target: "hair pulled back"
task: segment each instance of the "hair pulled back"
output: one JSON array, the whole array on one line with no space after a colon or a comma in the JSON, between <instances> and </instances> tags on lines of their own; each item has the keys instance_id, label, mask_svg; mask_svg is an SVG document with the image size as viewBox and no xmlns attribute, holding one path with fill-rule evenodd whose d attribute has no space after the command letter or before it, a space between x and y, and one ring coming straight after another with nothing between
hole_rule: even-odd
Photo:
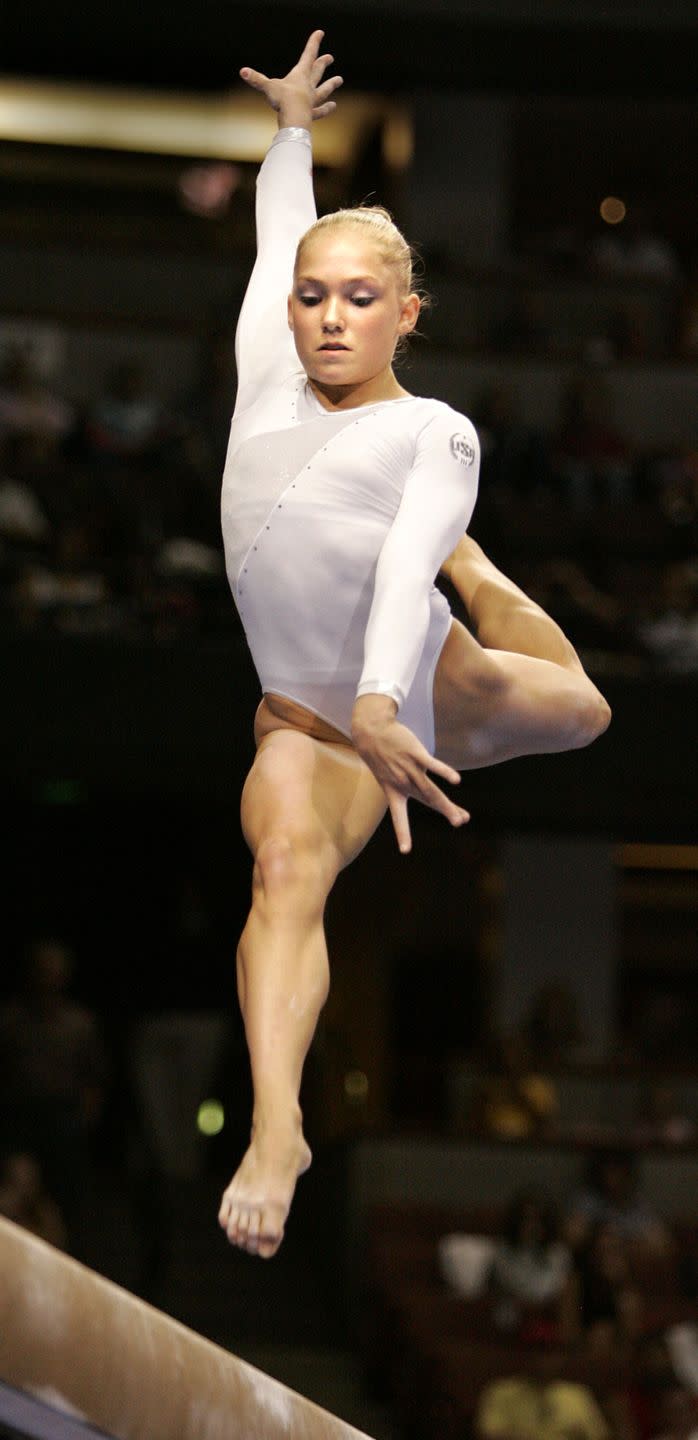
<instances>
[{"instance_id":1,"label":"hair pulled back","mask_svg":"<svg viewBox=\"0 0 698 1440\"><path fill-rule=\"evenodd\" d=\"M294 271L297 274L304 247L318 235L345 228L355 229L376 245L382 259L394 270L399 298L403 299L413 293L419 294L423 309L429 306L429 296L421 289L416 271L421 262L395 223L389 211L381 206L360 206L331 211L317 219L300 239L297 249Z\"/></svg>"}]
</instances>

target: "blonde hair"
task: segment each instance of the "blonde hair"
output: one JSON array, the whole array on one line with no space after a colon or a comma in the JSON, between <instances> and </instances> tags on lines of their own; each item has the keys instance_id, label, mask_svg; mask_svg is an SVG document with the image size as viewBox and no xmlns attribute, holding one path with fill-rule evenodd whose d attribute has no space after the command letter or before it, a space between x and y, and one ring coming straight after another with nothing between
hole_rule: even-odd
<instances>
[{"instance_id":1,"label":"blonde hair","mask_svg":"<svg viewBox=\"0 0 698 1440\"><path fill-rule=\"evenodd\" d=\"M423 308L428 307L429 297L420 287L415 271L420 262L418 256L394 222L388 210L380 206L362 206L331 211L322 216L307 230L298 243L293 274L297 274L304 246L317 235L329 230L350 227L363 231L378 248L382 259L393 268L396 276L398 294L402 300L412 293L418 293Z\"/></svg>"}]
</instances>

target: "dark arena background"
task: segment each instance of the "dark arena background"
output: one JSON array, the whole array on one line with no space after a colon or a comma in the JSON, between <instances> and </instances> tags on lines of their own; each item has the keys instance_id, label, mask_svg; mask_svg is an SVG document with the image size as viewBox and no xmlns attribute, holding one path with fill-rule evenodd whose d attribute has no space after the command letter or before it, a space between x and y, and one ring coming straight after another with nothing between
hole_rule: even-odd
<instances>
[{"instance_id":1,"label":"dark arena background","mask_svg":"<svg viewBox=\"0 0 698 1440\"><path fill-rule=\"evenodd\" d=\"M698 693L698 8L682 0L329 0L321 7L290 2L4 0L0 24L0 784L5 834L0 1030L0 1434L348 1438L356 1429L380 1440L688 1440L698 1432L698 1034L696 716ZM408 391L445 400L474 420L482 446L480 492L471 530L497 564L560 621L614 711L610 729L588 749L464 774L459 797L473 817L460 832L412 803L413 854L400 857L388 822L332 892L326 915L333 985L303 1075L302 1106L315 1163L299 1184L282 1250L268 1265L231 1248L216 1223L219 1198L247 1143L252 1089L235 987L235 948L249 905L251 864L238 819L259 688L223 570L218 497L236 383L232 339L254 253L253 186L275 119L237 76L242 65L284 75L317 25L345 80L336 116L316 128L316 194L320 212L367 200L386 204L419 250L432 303L398 373ZM230 1353L211 1350L139 1303L146 1302ZM131 1405L106 1404L111 1384Z\"/></svg>"}]
</instances>

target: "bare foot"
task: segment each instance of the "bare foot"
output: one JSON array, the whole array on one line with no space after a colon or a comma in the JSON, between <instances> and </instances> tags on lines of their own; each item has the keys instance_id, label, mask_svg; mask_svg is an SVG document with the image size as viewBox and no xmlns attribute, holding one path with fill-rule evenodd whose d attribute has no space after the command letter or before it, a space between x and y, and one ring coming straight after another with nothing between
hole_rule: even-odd
<instances>
[{"instance_id":1,"label":"bare foot","mask_svg":"<svg viewBox=\"0 0 698 1440\"><path fill-rule=\"evenodd\" d=\"M251 1144L230 1184L224 1192L218 1218L231 1243L262 1258L271 1258L277 1251L283 1238L285 1225L298 1178L310 1167L312 1155L300 1129L285 1127L276 1131L253 1129Z\"/></svg>"}]
</instances>

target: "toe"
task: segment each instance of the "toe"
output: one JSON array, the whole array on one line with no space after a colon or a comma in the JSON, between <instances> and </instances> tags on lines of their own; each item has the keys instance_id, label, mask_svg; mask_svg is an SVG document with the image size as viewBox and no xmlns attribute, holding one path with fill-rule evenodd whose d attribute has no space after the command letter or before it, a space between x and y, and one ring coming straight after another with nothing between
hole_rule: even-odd
<instances>
[{"instance_id":1,"label":"toe","mask_svg":"<svg viewBox=\"0 0 698 1440\"><path fill-rule=\"evenodd\" d=\"M248 1206L243 1206L239 1208L236 1238L235 1243L242 1248L246 1248L248 1230L250 1219L250 1212Z\"/></svg>"},{"instance_id":2,"label":"toe","mask_svg":"<svg viewBox=\"0 0 698 1440\"><path fill-rule=\"evenodd\" d=\"M247 1230L246 1243L246 1248L250 1254L257 1254L259 1248L260 1214L259 1210L256 1210L251 1214Z\"/></svg>"},{"instance_id":3,"label":"toe","mask_svg":"<svg viewBox=\"0 0 698 1440\"><path fill-rule=\"evenodd\" d=\"M257 1253L261 1259L271 1259L277 1252L282 1242L284 1231L275 1237L265 1235L259 1238Z\"/></svg>"},{"instance_id":4,"label":"toe","mask_svg":"<svg viewBox=\"0 0 698 1440\"><path fill-rule=\"evenodd\" d=\"M226 1231L228 1238L233 1244L237 1244L237 1237L240 1218L240 1206L232 1204L231 1205L226 1226Z\"/></svg>"},{"instance_id":5,"label":"toe","mask_svg":"<svg viewBox=\"0 0 698 1440\"><path fill-rule=\"evenodd\" d=\"M270 1258L275 1255L281 1244L284 1234L284 1226L279 1213L274 1209L267 1209L261 1214L258 1247L258 1254L263 1258Z\"/></svg>"}]
</instances>

